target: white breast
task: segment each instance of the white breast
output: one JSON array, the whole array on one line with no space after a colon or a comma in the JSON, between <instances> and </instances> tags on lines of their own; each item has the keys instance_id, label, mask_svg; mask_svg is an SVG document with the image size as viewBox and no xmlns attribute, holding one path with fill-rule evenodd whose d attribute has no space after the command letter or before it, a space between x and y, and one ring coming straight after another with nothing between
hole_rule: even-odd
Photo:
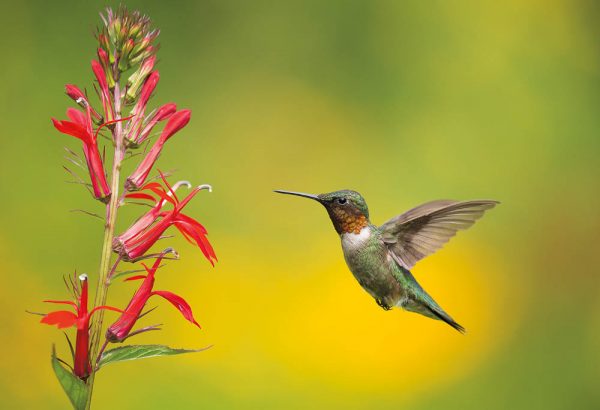
<instances>
[{"instance_id":1,"label":"white breast","mask_svg":"<svg viewBox=\"0 0 600 410\"><path fill-rule=\"evenodd\" d=\"M371 234L369 227L364 227L358 234L352 233L345 233L341 236L343 251L347 251L363 247L365 242L370 238Z\"/></svg>"}]
</instances>

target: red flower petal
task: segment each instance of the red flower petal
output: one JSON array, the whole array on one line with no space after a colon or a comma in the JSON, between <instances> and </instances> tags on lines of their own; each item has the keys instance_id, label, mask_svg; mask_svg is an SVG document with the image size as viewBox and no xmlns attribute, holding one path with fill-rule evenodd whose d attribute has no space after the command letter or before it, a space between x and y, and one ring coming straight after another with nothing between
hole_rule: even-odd
<instances>
[{"instance_id":1,"label":"red flower petal","mask_svg":"<svg viewBox=\"0 0 600 410\"><path fill-rule=\"evenodd\" d=\"M73 108L68 108L67 111L67 115L73 122L82 126L85 126L87 123L87 119L84 113L77 109Z\"/></svg>"},{"instance_id":2,"label":"red flower petal","mask_svg":"<svg viewBox=\"0 0 600 410\"><path fill-rule=\"evenodd\" d=\"M140 187L140 191L142 191L147 190L152 192L159 196L160 198L173 204L175 204L175 199L167 194L166 190L164 189L160 183L156 182L149 182Z\"/></svg>"},{"instance_id":3,"label":"red flower petal","mask_svg":"<svg viewBox=\"0 0 600 410\"><path fill-rule=\"evenodd\" d=\"M142 190L146 189L150 189L151 187L156 188L162 189L162 186L157 182L149 182L142 186Z\"/></svg>"},{"instance_id":4,"label":"red flower petal","mask_svg":"<svg viewBox=\"0 0 600 410\"><path fill-rule=\"evenodd\" d=\"M156 199L152 196L151 195L139 192L135 192L137 193L132 193L126 194L126 196L125 197L129 199L142 199L149 200L155 202L156 202Z\"/></svg>"},{"instance_id":5,"label":"red flower petal","mask_svg":"<svg viewBox=\"0 0 600 410\"><path fill-rule=\"evenodd\" d=\"M135 276L129 277L124 280L125 281L132 281L136 280L145 279L146 277L146 275L137 275Z\"/></svg>"},{"instance_id":6,"label":"red flower petal","mask_svg":"<svg viewBox=\"0 0 600 410\"><path fill-rule=\"evenodd\" d=\"M179 213L181 214L178 214L177 219L191 226L197 231L201 234L205 235L208 233L204 226L194 219L184 214Z\"/></svg>"},{"instance_id":7,"label":"red flower petal","mask_svg":"<svg viewBox=\"0 0 600 410\"><path fill-rule=\"evenodd\" d=\"M81 140L86 144L91 143L91 136L84 127L80 125L73 122L67 121L61 121L51 118L52 122L56 129L60 132L77 138Z\"/></svg>"},{"instance_id":8,"label":"red flower petal","mask_svg":"<svg viewBox=\"0 0 600 410\"><path fill-rule=\"evenodd\" d=\"M80 98L86 99L84 94L76 85L70 84L66 84L65 87L65 91L68 96L77 102Z\"/></svg>"},{"instance_id":9,"label":"red flower petal","mask_svg":"<svg viewBox=\"0 0 600 410\"><path fill-rule=\"evenodd\" d=\"M139 99L135 110L136 114L144 113L143 112L147 103L158 83L159 82L160 76L158 71L152 71L146 79L144 83L140 92Z\"/></svg>"},{"instance_id":10,"label":"red flower petal","mask_svg":"<svg viewBox=\"0 0 600 410\"><path fill-rule=\"evenodd\" d=\"M172 203L178 202L176 203L180 202L179 201L178 197L176 196L175 192L172 187L167 180L165 176L162 172L163 171L158 170L160 176L168 190L175 199L175 202Z\"/></svg>"},{"instance_id":11,"label":"red flower petal","mask_svg":"<svg viewBox=\"0 0 600 410\"><path fill-rule=\"evenodd\" d=\"M181 297L173 293L166 291L155 291L151 294L160 296L166 299L172 304L181 312L185 319L189 321L199 327L201 326L196 322L193 316L191 308L187 302Z\"/></svg>"},{"instance_id":12,"label":"red flower petal","mask_svg":"<svg viewBox=\"0 0 600 410\"><path fill-rule=\"evenodd\" d=\"M214 266L213 258L216 262L217 258L212 246L206 237L206 230L200 223L189 217L179 213L175 218L174 224L179 231L185 236L189 236L193 238L197 245L203 253L206 259Z\"/></svg>"},{"instance_id":13,"label":"red flower petal","mask_svg":"<svg viewBox=\"0 0 600 410\"><path fill-rule=\"evenodd\" d=\"M170 117L159 138L165 141L175 134L189 123L191 116L191 110L185 109L177 112Z\"/></svg>"},{"instance_id":14,"label":"red flower petal","mask_svg":"<svg viewBox=\"0 0 600 410\"><path fill-rule=\"evenodd\" d=\"M148 189L156 194L162 199L171 203L175 205L176 201L173 197L168 195L162 187L158 188L157 188L153 186L148 188Z\"/></svg>"},{"instance_id":15,"label":"red flower petal","mask_svg":"<svg viewBox=\"0 0 600 410\"><path fill-rule=\"evenodd\" d=\"M125 312L121 309L120 309L110 306L105 305L101 305L96 307L91 310L88 316L89 317L94 313L99 310L108 310L117 312L122 313L124 313Z\"/></svg>"},{"instance_id":16,"label":"red flower petal","mask_svg":"<svg viewBox=\"0 0 600 410\"><path fill-rule=\"evenodd\" d=\"M159 108L156 112L155 117L156 121L161 121L170 118L176 111L176 105L173 103L167 103Z\"/></svg>"},{"instance_id":17,"label":"red flower petal","mask_svg":"<svg viewBox=\"0 0 600 410\"><path fill-rule=\"evenodd\" d=\"M186 232L185 228L181 228L183 227L177 225L176 221L175 224L176 227L180 232L184 238L185 239L190 243L193 245L196 245L196 243L194 239Z\"/></svg>"},{"instance_id":18,"label":"red flower petal","mask_svg":"<svg viewBox=\"0 0 600 410\"><path fill-rule=\"evenodd\" d=\"M45 324L52 325L56 325L59 329L71 327L76 324L77 316L73 312L67 311L55 311L49 313L42 318L40 322Z\"/></svg>"}]
</instances>

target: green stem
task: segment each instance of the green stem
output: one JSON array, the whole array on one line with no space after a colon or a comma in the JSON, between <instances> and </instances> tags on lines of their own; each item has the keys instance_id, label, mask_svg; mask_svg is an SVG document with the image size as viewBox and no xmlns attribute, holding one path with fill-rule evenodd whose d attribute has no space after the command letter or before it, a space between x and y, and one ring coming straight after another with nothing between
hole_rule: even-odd
<instances>
[{"instance_id":1,"label":"green stem","mask_svg":"<svg viewBox=\"0 0 600 410\"><path fill-rule=\"evenodd\" d=\"M119 192L120 186L120 171L125 152L125 148L121 122L116 122L113 134L115 145L112 173L110 202L107 204L106 215L106 220L101 258L94 306L98 306L105 305L107 297L109 285L109 277L111 269L112 245L115 230L115 226L120 200ZM103 324L104 314L104 310L99 310L93 318L90 331L92 336L89 357L94 358L98 353L100 346L101 335ZM114 99L115 119L120 119L121 98L118 82L114 90ZM87 381L88 387L88 396L86 405L86 409L90 410L95 374L95 365Z\"/></svg>"}]
</instances>

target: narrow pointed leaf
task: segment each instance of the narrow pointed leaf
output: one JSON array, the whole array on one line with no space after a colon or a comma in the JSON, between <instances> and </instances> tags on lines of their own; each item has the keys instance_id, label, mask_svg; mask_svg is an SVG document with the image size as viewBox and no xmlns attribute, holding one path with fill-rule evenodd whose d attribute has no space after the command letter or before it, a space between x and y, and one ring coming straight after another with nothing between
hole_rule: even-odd
<instances>
[{"instance_id":1,"label":"narrow pointed leaf","mask_svg":"<svg viewBox=\"0 0 600 410\"><path fill-rule=\"evenodd\" d=\"M58 380L68 397L75 410L85 409L88 395L88 386L80 379L74 375L61 364L56 356L55 352L53 349L52 358L52 366Z\"/></svg>"},{"instance_id":2,"label":"narrow pointed leaf","mask_svg":"<svg viewBox=\"0 0 600 410\"><path fill-rule=\"evenodd\" d=\"M132 273L146 272L146 270L144 269L135 269L133 270L128 270L115 273L111 278L111 280L127 275L134 274Z\"/></svg>"},{"instance_id":3,"label":"narrow pointed leaf","mask_svg":"<svg viewBox=\"0 0 600 410\"><path fill-rule=\"evenodd\" d=\"M200 349L178 349L163 345L127 345L108 350L103 353L99 363L99 368L110 363L122 361L135 360L159 356L165 356L199 352L207 349L211 346Z\"/></svg>"}]
</instances>

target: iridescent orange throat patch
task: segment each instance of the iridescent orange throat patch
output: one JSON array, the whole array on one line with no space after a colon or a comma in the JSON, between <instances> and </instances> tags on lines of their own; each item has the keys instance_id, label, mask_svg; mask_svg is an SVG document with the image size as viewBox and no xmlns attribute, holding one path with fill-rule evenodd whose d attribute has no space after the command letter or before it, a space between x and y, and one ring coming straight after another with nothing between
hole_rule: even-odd
<instances>
[{"instance_id":1,"label":"iridescent orange throat patch","mask_svg":"<svg viewBox=\"0 0 600 410\"><path fill-rule=\"evenodd\" d=\"M349 209L345 207L336 207L329 209L329 213L335 228L338 233L352 233L359 234L362 229L367 226L369 222L365 215L362 214L351 208Z\"/></svg>"}]
</instances>

